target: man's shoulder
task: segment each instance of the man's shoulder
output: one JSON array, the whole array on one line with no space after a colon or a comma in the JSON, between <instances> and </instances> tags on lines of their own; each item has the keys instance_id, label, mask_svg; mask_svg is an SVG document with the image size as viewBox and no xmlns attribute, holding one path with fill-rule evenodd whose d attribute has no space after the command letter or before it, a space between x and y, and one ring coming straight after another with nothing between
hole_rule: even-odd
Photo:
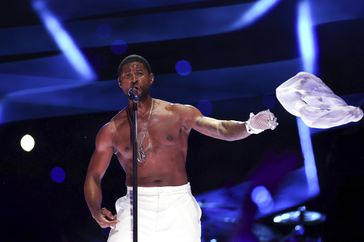
<instances>
[{"instance_id":1,"label":"man's shoulder","mask_svg":"<svg viewBox=\"0 0 364 242\"><path fill-rule=\"evenodd\" d=\"M159 99L155 99L156 103L165 108L168 110L173 111L187 111L193 109L195 108L191 105L187 104L176 103L163 100Z\"/></svg>"},{"instance_id":2,"label":"man's shoulder","mask_svg":"<svg viewBox=\"0 0 364 242\"><path fill-rule=\"evenodd\" d=\"M121 110L111 118L108 122L103 125L100 129L101 132L113 133L120 125L126 122L127 122L127 112L126 108L125 108Z\"/></svg>"},{"instance_id":3,"label":"man's shoulder","mask_svg":"<svg viewBox=\"0 0 364 242\"><path fill-rule=\"evenodd\" d=\"M106 124L110 124L109 125L113 123L115 124L116 123L120 123L122 121L127 120L128 116L128 114L127 107L125 107L112 117L108 123Z\"/></svg>"}]
</instances>

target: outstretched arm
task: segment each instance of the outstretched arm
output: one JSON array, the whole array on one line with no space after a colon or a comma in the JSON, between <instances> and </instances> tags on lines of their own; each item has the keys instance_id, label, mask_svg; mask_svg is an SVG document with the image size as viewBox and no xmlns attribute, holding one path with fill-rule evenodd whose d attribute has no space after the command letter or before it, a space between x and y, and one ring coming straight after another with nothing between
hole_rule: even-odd
<instances>
[{"instance_id":1,"label":"outstretched arm","mask_svg":"<svg viewBox=\"0 0 364 242\"><path fill-rule=\"evenodd\" d=\"M109 165L112 154L112 130L109 123L102 127L98 133L96 139L96 145L95 150L91 158L88 169L84 185L84 193L86 201L92 216L100 226L100 227L104 228L112 226L117 223L116 217L110 211L105 208L101 208L102 196L101 181Z\"/></svg>"},{"instance_id":2,"label":"outstretched arm","mask_svg":"<svg viewBox=\"0 0 364 242\"><path fill-rule=\"evenodd\" d=\"M197 131L208 136L219 139L228 141L232 141L242 139L247 137L250 135L247 131L246 124L245 122L230 120L220 120L208 117L202 116L195 119L194 123L193 128Z\"/></svg>"},{"instance_id":3,"label":"outstretched arm","mask_svg":"<svg viewBox=\"0 0 364 242\"><path fill-rule=\"evenodd\" d=\"M185 106L185 109L189 109L187 117L190 117L191 128L192 128L201 133L211 137L228 141L231 141L243 139L247 137L251 134L256 134L261 132L267 129L274 129L279 124L275 121L277 120L273 113L268 110L262 111L255 115L251 113L250 118L246 121L224 120L220 120L204 116L203 116L199 110L191 106Z\"/></svg>"}]
</instances>

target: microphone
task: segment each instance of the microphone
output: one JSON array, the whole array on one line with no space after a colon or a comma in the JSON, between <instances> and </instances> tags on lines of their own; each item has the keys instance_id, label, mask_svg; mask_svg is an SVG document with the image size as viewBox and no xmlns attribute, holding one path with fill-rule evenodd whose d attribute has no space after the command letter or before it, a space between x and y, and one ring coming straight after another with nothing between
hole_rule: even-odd
<instances>
[{"instance_id":1,"label":"microphone","mask_svg":"<svg viewBox=\"0 0 364 242\"><path fill-rule=\"evenodd\" d=\"M133 87L134 88L130 88L128 91L128 98L134 102L135 103L139 102L140 101L140 97L138 96L138 92L137 88Z\"/></svg>"}]
</instances>

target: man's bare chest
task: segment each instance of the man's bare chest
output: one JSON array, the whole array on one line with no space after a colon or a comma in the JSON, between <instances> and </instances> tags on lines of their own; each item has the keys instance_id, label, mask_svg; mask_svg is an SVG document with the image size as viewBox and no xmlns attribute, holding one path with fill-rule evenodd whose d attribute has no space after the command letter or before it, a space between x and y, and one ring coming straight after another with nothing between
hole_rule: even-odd
<instances>
[{"instance_id":1,"label":"man's bare chest","mask_svg":"<svg viewBox=\"0 0 364 242\"><path fill-rule=\"evenodd\" d=\"M138 146L143 146L144 148L151 149L150 152L154 152L163 151L163 148L169 148L172 146L184 146L186 142L188 135L180 122L172 116L167 117L160 117L151 119L146 127L142 123L138 123L138 127L137 140ZM132 155L131 131L130 124L129 122L121 126L117 127L113 139L114 151L120 153L123 157L128 158Z\"/></svg>"}]
</instances>

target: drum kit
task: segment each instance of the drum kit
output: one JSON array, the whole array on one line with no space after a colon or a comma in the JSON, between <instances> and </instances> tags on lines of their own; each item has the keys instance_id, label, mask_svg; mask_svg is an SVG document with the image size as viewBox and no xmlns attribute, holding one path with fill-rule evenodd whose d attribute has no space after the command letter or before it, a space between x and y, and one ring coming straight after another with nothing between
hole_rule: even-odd
<instances>
[{"instance_id":1,"label":"drum kit","mask_svg":"<svg viewBox=\"0 0 364 242\"><path fill-rule=\"evenodd\" d=\"M321 241L321 238L311 237L307 234L306 227L309 226L311 227L323 223L327 219L325 215L319 212L307 210L305 206L300 206L295 210L282 213L273 217L273 227L275 223L280 226L291 227L292 229L290 233L285 236L275 228L271 228L272 226L261 223L255 223L251 225L251 233L256 239L256 241L263 242L279 241L280 242L294 242L298 241L307 242L316 242ZM203 211L202 220L202 242L208 242L212 241L221 242L231 242L231 236L238 229L240 218L245 216L241 213L241 208L235 206L231 206L227 204L217 203L202 202L198 203Z\"/></svg>"},{"instance_id":2,"label":"drum kit","mask_svg":"<svg viewBox=\"0 0 364 242\"><path fill-rule=\"evenodd\" d=\"M317 242L321 241L320 235L318 238L313 237L309 237L306 232L306 226L318 225L322 223L326 220L326 216L320 212L314 211L310 211L306 209L306 206L300 206L297 210L291 211L277 215L273 218L273 222L278 224L294 226L292 230L287 236L283 237L280 241L285 242L294 242L298 241L307 242Z\"/></svg>"}]
</instances>

